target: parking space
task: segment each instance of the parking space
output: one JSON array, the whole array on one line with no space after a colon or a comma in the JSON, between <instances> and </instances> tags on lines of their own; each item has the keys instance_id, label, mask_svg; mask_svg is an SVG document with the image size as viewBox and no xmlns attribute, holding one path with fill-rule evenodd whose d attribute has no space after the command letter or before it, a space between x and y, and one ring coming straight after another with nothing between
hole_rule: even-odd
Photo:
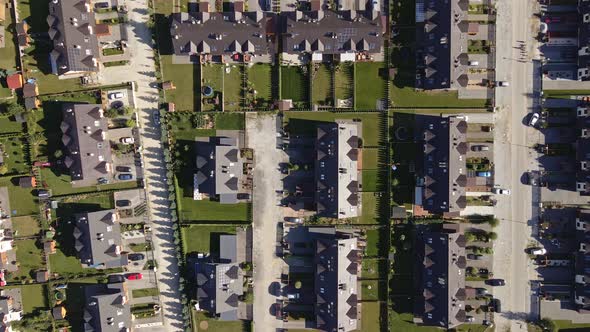
<instances>
[{"instance_id":1,"label":"parking space","mask_svg":"<svg viewBox=\"0 0 590 332\"><path fill-rule=\"evenodd\" d=\"M133 92L131 88L124 88L120 89L115 89L103 91L102 99L104 107L108 109L109 108L118 108L126 106L133 108L135 108L133 97Z\"/></svg>"}]
</instances>

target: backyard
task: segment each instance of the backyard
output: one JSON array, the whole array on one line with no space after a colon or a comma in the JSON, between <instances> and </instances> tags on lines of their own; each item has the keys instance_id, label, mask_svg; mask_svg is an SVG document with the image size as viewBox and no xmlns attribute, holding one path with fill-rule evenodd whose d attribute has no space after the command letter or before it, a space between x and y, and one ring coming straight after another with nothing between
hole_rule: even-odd
<instances>
[{"instance_id":1,"label":"backyard","mask_svg":"<svg viewBox=\"0 0 590 332\"><path fill-rule=\"evenodd\" d=\"M21 137L10 137L0 139L0 151L3 156L3 164L6 165L8 174L17 174L28 173L30 168L29 166L29 162L26 157L27 143L25 139Z\"/></svg>"},{"instance_id":2,"label":"backyard","mask_svg":"<svg viewBox=\"0 0 590 332\"><path fill-rule=\"evenodd\" d=\"M43 254L42 250L39 246L36 239L18 239L14 241L14 245L16 248L16 258L19 268L17 272L11 274L10 279L15 281L18 280L34 279L34 273L38 270L44 268L43 258Z\"/></svg>"},{"instance_id":3,"label":"backyard","mask_svg":"<svg viewBox=\"0 0 590 332\"><path fill-rule=\"evenodd\" d=\"M9 194L11 211L12 216L22 216L27 215L38 214L39 212L36 201L32 188L22 188L18 185L18 181L19 177L5 177L0 179L0 187L7 186Z\"/></svg>"},{"instance_id":4,"label":"backyard","mask_svg":"<svg viewBox=\"0 0 590 332\"><path fill-rule=\"evenodd\" d=\"M304 108L307 106L309 99L308 95L309 93L309 87L307 75L307 67L291 66L281 66L281 99L292 99L295 108Z\"/></svg>"},{"instance_id":5,"label":"backyard","mask_svg":"<svg viewBox=\"0 0 590 332\"><path fill-rule=\"evenodd\" d=\"M255 64L248 67L247 71L248 79L248 103L252 105L255 108L268 108L272 102L272 67L268 64Z\"/></svg>"},{"instance_id":6,"label":"backyard","mask_svg":"<svg viewBox=\"0 0 590 332\"><path fill-rule=\"evenodd\" d=\"M23 129L23 124L15 120L14 116L0 116L0 133L4 134L5 133L21 133Z\"/></svg>"},{"instance_id":7,"label":"backyard","mask_svg":"<svg viewBox=\"0 0 590 332\"><path fill-rule=\"evenodd\" d=\"M38 235L41 229L39 223L37 216L22 216L20 217L16 217L12 218L12 222L14 233L15 231L15 236L20 237L26 237Z\"/></svg>"},{"instance_id":8,"label":"backyard","mask_svg":"<svg viewBox=\"0 0 590 332\"><path fill-rule=\"evenodd\" d=\"M354 65L347 62L335 64L334 74L335 76L335 96L337 104L334 106L339 107L353 108L354 103L353 99L354 91Z\"/></svg>"},{"instance_id":9,"label":"backyard","mask_svg":"<svg viewBox=\"0 0 590 332\"><path fill-rule=\"evenodd\" d=\"M383 63L379 62L358 62L360 63L355 63L354 86L356 92L355 99L355 109L369 110L380 109L377 104L386 98L386 81L384 77L384 72L386 69Z\"/></svg>"},{"instance_id":10,"label":"backyard","mask_svg":"<svg viewBox=\"0 0 590 332\"><path fill-rule=\"evenodd\" d=\"M312 66L313 69L312 74L311 84L312 98L312 104L320 106L333 106L332 85L332 72L328 65L324 63L319 63Z\"/></svg>"},{"instance_id":11,"label":"backyard","mask_svg":"<svg viewBox=\"0 0 590 332\"><path fill-rule=\"evenodd\" d=\"M172 55L162 55L160 58L164 81L171 81L176 88L172 90L165 91L166 100L169 102L173 102L177 111L195 111L200 102L200 84L198 78L199 77L197 65L189 64L172 64Z\"/></svg>"},{"instance_id":12,"label":"backyard","mask_svg":"<svg viewBox=\"0 0 590 332\"><path fill-rule=\"evenodd\" d=\"M0 68L8 71L9 72L14 72L17 68L17 50L15 42L16 42L14 35L14 19L11 13L12 11L6 8L6 19L4 22L5 31L3 37L5 46L2 48L0 48ZM4 98L12 96L11 90L3 83L0 87L0 98Z\"/></svg>"},{"instance_id":13,"label":"backyard","mask_svg":"<svg viewBox=\"0 0 590 332\"><path fill-rule=\"evenodd\" d=\"M223 321L207 317L203 312L198 312L194 310L191 310L192 322L192 328L193 332L203 332L207 331L224 332L242 332L251 331L250 322L246 321Z\"/></svg>"},{"instance_id":14,"label":"backyard","mask_svg":"<svg viewBox=\"0 0 590 332\"><path fill-rule=\"evenodd\" d=\"M183 243L183 250L185 255L190 253L199 252L219 253L219 236L226 234L236 234L236 226L222 225L218 226L208 225L191 225L182 227L181 231Z\"/></svg>"},{"instance_id":15,"label":"backyard","mask_svg":"<svg viewBox=\"0 0 590 332\"><path fill-rule=\"evenodd\" d=\"M236 111L241 109L242 103L242 87L243 83L242 74L242 70L245 70L242 65L233 65L229 66L225 66L223 82L224 110L229 111Z\"/></svg>"},{"instance_id":16,"label":"backyard","mask_svg":"<svg viewBox=\"0 0 590 332\"><path fill-rule=\"evenodd\" d=\"M206 111L221 110L221 104L223 100L223 66L219 64L201 64L201 85L200 89L196 89L193 91L200 91L203 95L201 111ZM213 91L204 91L209 88Z\"/></svg>"}]
</instances>

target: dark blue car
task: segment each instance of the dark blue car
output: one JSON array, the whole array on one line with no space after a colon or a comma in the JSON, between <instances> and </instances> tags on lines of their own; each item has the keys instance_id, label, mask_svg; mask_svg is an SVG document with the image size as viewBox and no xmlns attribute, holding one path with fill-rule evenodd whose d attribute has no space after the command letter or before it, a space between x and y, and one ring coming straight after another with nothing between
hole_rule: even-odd
<instances>
[{"instance_id":1,"label":"dark blue car","mask_svg":"<svg viewBox=\"0 0 590 332\"><path fill-rule=\"evenodd\" d=\"M124 173L125 174L119 174L118 177L119 180L129 180L133 179L133 178L132 174L128 174Z\"/></svg>"}]
</instances>

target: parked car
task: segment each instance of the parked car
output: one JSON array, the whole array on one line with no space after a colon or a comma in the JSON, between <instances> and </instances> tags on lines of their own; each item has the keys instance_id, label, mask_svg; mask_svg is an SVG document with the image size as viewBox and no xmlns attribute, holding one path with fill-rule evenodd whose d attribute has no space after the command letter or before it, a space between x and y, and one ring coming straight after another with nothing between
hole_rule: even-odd
<instances>
[{"instance_id":1,"label":"parked car","mask_svg":"<svg viewBox=\"0 0 590 332\"><path fill-rule=\"evenodd\" d=\"M476 295L479 296L484 296L488 294L489 293L487 289L485 288L476 288Z\"/></svg>"},{"instance_id":2,"label":"parked car","mask_svg":"<svg viewBox=\"0 0 590 332\"><path fill-rule=\"evenodd\" d=\"M140 253L130 253L132 254L128 254L128 260L133 261L139 261L144 259L145 257L145 255Z\"/></svg>"},{"instance_id":3,"label":"parked car","mask_svg":"<svg viewBox=\"0 0 590 332\"><path fill-rule=\"evenodd\" d=\"M133 144L134 142L134 141L133 137L122 137L121 139L120 137L120 142L124 144Z\"/></svg>"},{"instance_id":4,"label":"parked car","mask_svg":"<svg viewBox=\"0 0 590 332\"><path fill-rule=\"evenodd\" d=\"M474 322L475 318L472 316L466 316L465 318L465 322Z\"/></svg>"},{"instance_id":5,"label":"parked car","mask_svg":"<svg viewBox=\"0 0 590 332\"><path fill-rule=\"evenodd\" d=\"M0 270L0 287L2 287L6 286L6 283L4 270Z\"/></svg>"},{"instance_id":6,"label":"parked car","mask_svg":"<svg viewBox=\"0 0 590 332\"><path fill-rule=\"evenodd\" d=\"M468 61L468 65L471 66L479 66L479 62L477 61Z\"/></svg>"},{"instance_id":7,"label":"parked car","mask_svg":"<svg viewBox=\"0 0 590 332\"><path fill-rule=\"evenodd\" d=\"M94 4L96 10L97 9L105 9L109 8L109 3L107 2L98 2Z\"/></svg>"},{"instance_id":8,"label":"parked car","mask_svg":"<svg viewBox=\"0 0 590 332\"><path fill-rule=\"evenodd\" d=\"M143 277L144 276L140 273L129 273L124 276L129 280L141 280Z\"/></svg>"},{"instance_id":9,"label":"parked car","mask_svg":"<svg viewBox=\"0 0 590 332\"><path fill-rule=\"evenodd\" d=\"M508 189L496 188L494 188L493 187L492 192L496 194L506 195L510 195L511 193L512 192Z\"/></svg>"},{"instance_id":10,"label":"parked car","mask_svg":"<svg viewBox=\"0 0 590 332\"><path fill-rule=\"evenodd\" d=\"M502 279L489 279L484 282L487 284L493 286L503 286L505 285L505 281Z\"/></svg>"},{"instance_id":11,"label":"parked car","mask_svg":"<svg viewBox=\"0 0 590 332\"><path fill-rule=\"evenodd\" d=\"M125 166L117 166L116 169L117 171L122 172L131 172L131 167Z\"/></svg>"},{"instance_id":12,"label":"parked car","mask_svg":"<svg viewBox=\"0 0 590 332\"><path fill-rule=\"evenodd\" d=\"M37 196L40 198L49 198L51 196L49 191L48 190L40 189L37 192Z\"/></svg>"},{"instance_id":13,"label":"parked car","mask_svg":"<svg viewBox=\"0 0 590 332\"><path fill-rule=\"evenodd\" d=\"M97 182L100 184L107 184L109 183L108 179L104 178L105 177L101 177L97 179Z\"/></svg>"},{"instance_id":14,"label":"parked car","mask_svg":"<svg viewBox=\"0 0 590 332\"><path fill-rule=\"evenodd\" d=\"M467 254L467 258L473 260L479 260L483 257L482 255L474 254Z\"/></svg>"},{"instance_id":15,"label":"parked car","mask_svg":"<svg viewBox=\"0 0 590 332\"><path fill-rule=\"evenodd\" d=\"M301 223L304 221L300 218L296 217L286 217L283 219L287 222L297 223Z\"/></svg>"},{"instance_id":16,"label":"parked car","mask_svg":"<svg viewBox=\"0 0 590 332\"><path fill-rule=\"evenodd\" d=\"M66 284L58 284L54 286L56 290L57 289L67 289L68 285Z\"/></svg>"},{"instance_id":17,"label":"parked car","mask_svg":"<svg viewBox=\"0 0 590 332\"><path fill-rule=\"evenodd\" d=\"M155 125L160 125L160 116L159 111L154 111L152 114L153 122L154 120Z\"/></svg>"},{"instance_id":18,"label":"parked car","mask_svg":"<svg viewBox=\"0 0 590 332\"><path fill-rule=\"evenodd\" d=\"M472 151L489 151L489 147L485 145L476 145L472 146Z\"/></svg>"},{"instance_id":19,"label":"parked car","mask_svg":"<svg viewBox=\"0 0 590 332\"><path fill-rule=\"evenodd\" d=\"M492 300L490 304L494 311L494 312L499 313L501 313L501 301L498 299L492 299Z\"/></svg>"},{"instance_id":20,"label":"parked car","mask_svg":"<svg viewBox=\"0 0 590 332\"><path fill-rule=\"evenodd\" d=\"M538 181L538 180L534 173L530 172L527 172L525 176L526 178L526 183L527 183L532 186L536 186L539 184Z\"/></svg>"},{"instance_id":21,"label":"parked car","mask_svg":"<svg viewBox=\"0 0 590 332\"><path fill-rule=\"evenodd\" d=\"M123 282L125 281L125 277L123 275L119 274L112 274L107 277L109 283L118 283Z\"/></svg>"},{"instance_id":22,"label":"parked car","mask_svg":"<svg viewBox=\"0 0 590 332\"><path fill-rule=\"evenodd\" d=\"M534 127L538 122L540 118L540 117L539 113L535 112L536 113L533 113L528 122L529 126Z\"/></svg>"},{"instance_id":23,"label":"parked car","mask_svg":"<svg viewBox=\"0 0 590 332\"><path fill-rule=\"evenodd\" d=\"M476 171L476 176L481 177L491 177L492 175L493 174L489 171L478 171L477 173Z\"/></svg>"},{"instance_id":24,"label":"parked car","mask_svg":"<svg viewBox=\"0 0 590 332\"><path fill-rule=\"evenodd\" d=\"M509 82L505 81L498 81L497 84L498 86L503 87L507 87L509 86Z\"/></svg>"},{"instance_id":25,"label":"parked car","mask_svg":"<svg viewBox=\"0 0 590 332\"><path fill-rule=\"evenodd\" d=\"M110 93L108 96L108 97L110 100L114 100L123 98L124 94L120 92L116 92L114 93Z\"/></svg>"},{"instance_id":26,"label":"parked car","mask_svg":"<svg viewBox=\"0 0 590 332\"><path fill-rule=\"evenodd\" d=\"M119 180L129 180L133 179L133 175L131 174L126 173L122 173L117 176Z\"/></svg>"},{"instance_id":27,"label":"parked car","mask_svg":"<svg viewBox=\"0 0 590 332\"><path fill-rule=\"evenodd\" d=\"M116 202L116 206L119 207L127 207L131 206L131 201L129 200L124 199L122 200L117 200Z\"/></svg>"},{"instance_id":28,"label":"parked car","mask_svg":"<svg viewBox=\"0 0 590 332\"><path fill-rule=\"evenodd\" d=\"M478 270L479 274L481 274L485 275L489 274L489 270L486 268L481 268Z\"/></svg>"},{"instance_id":29,"label":"parked car","mask_svg":"<svg viewBox=\"0 0 590 332\"><path fill-rule=\"evenodd\" d=\"M533 255L543 255L547 253L546 249L544 248L536 247L526 248L526 252Z\"/></svg>"}]
</instances>

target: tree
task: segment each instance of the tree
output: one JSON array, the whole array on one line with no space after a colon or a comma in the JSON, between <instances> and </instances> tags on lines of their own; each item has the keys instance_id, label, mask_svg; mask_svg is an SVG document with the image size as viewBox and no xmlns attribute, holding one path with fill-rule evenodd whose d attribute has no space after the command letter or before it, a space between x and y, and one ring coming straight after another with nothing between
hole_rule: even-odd
<instances>
[{"instance_id":1,"label":"tree","mask_svg":"<svg viewBox=\"0 0 590 332\"><path fill-rule=\"evenodd\" d=\"M556 331L556 326L552 319L545 317L538 322L539 327L540 327L545 331L553 332Z\"/></svg>"},{"instance_id":2,"label":"tree","mask_svg":"<svg viewBox=\"0 0 590 332\"><path fill-rule=\"evenodd\" d=\"M111 118L116 118L118 115L117 109L113 108L109 108L111 109L106 110L105 115L106 117Z\"/></svg>"},{"instance_id":3,"label":"tree","mask_svg":"<svg viewBox=\"0 0 590 332\"><path fill-rule=\"evenodd\" d=\"M25 112L24 107L14 101L11 100L4 103L2 109L3 109L2 113L8 116L15 115Z\"/></svg>"},{"instance_id":4,"label":"tree","mask_svg":"<svg viewBox=\"0 0 590 332\"><path fill-rule=\"evenodd\" d=\"M0 175L3 175L7 173L8 172L8 168L5 164L1 164L3 165L0 165Z\"/></svg>"},{"instance_id":5,"label":"tree","mask_svg":"<svg viewBox=\"0 0 590 332\"><path fill-rule=\"evenodd\" d=\"M496 240L498 236L497 233L493 232L489 232L488 234L488 238L492 240Z\"/></svg>"},{"instance_id":6,"label":"tree","mask_svg":"<svg viewBox=\"0 0 590 332\"><path fill-rule=\"evenodd\" d=\"M474 242L477 238L474 234L470 232L466 232L465 235L466 241L469 242Z\"/></svg>"},{"instance_id":7,"label":"tree","mask_svg":"<svg viewBox=\"0 0 590 332\"><path fill-rule=\"evenodd\" d=\"M136 121L132 119L127 119L125 123L125 126L131 128L132 128L136 126Z\"/></svg>"},{"instance_id":8,"label":"tree","mask_svg":"<svg viewBox=\"0 0 590 332\"><path fill-rule=\"evenodd\" d=\"M297 289L301 289L302 285L301 281L297 280L294 284L294 287Z\"/></svg>"},{"instance_id":9,"label":"tree","mask_svg":"<svg viewBox=\"0 0 590 332\"><path fill-rule=\"evenodd\" d=\"M495 218L490 218L492 219L488 219L488 223L491 227L495 227L499 225L499 219Z\"/></svg>"},{"instance_id":10,"label":"tree","mask_svg":"<svg viewBox=\"0 0 590 332\"><path fill-rule=\"evenodd\" d=\"M392 182L392 186L395 187L397 187L399 184L399 180L397 178L393 178Z\"/></svg>"},{"instance_id":11,"label":"tree","mask_svg":"<svg viewBox=\"0 0 590 332\"><path fill-rule=\"evenodd\" d=\"M61 159L63 155L63 151L60 149L59 149L54 152L54 158L57 159Z\"/></svg>"}]
</instances>

